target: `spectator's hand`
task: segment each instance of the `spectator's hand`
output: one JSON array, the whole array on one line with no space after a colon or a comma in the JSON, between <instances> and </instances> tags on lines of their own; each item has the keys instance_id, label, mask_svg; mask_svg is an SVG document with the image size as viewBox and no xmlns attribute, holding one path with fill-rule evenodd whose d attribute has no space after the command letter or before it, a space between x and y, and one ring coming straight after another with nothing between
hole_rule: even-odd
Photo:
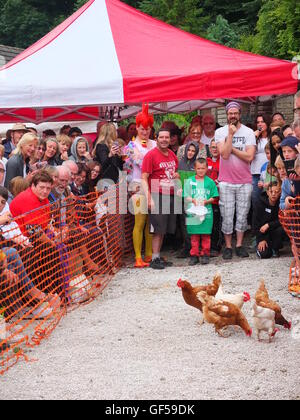
<instances>
[{"instance_id":1,"label":"spectator's hand","mask_svg":"<svg viewBox=\"0 0 300 420\"><path fill-rule=\"evenodd\" d=\"M4 225L9 224L11 223L13 219L12 220L12 216L10 212L8 212L4 213L1 217L0 215L0 225Z\"/></svg>"},{"instance_id":2,"label":"spectator's hand","mask_svg":"<svg viewBox=\"0 0 300 420\"><path fill-rule=\"evenodd\" d=\"M63 152L62 154L61 152L61 158L63 161L67 161L69 158L68 153L67 152Z\"/></svg>"},{"instance_id":3,"label":"spectator's hand","mask_svg":"<svg viewBox=\"0 0 300 420\"><path fill-rule=\"evenodd\" d=\"M260 135L261 133L261 131L260 130L256 130L254 133L257 139Z\"/></svg>"},{"instance_id":4,"label":"spectator's hand","mask_svg":"<svg viewBox=\"0 0 300 420\"><path fill-rule=\"evenodd\" d=\"M30 242L28 238L22 235L20 235L13 238L13 242L14 242L20 246L24 249L31 248L33 248L33 246Z\"/></svg>"},{"instance_id":5,"label":"spectator's hand","mask_svg":"<svg viewBox=\"0 0 300 420\"><path fill-rule=\"evenodd\" d=\"M178 189L176 194L177 194L178 197L182 197L183 189Z\"/></svg>"},{"instance_id":6,"label":"spectator's hand","mask_svg":"<svg viewBox=\"0 0 300 420\"><path fill-rule=\"evenodd\" d=\"M153 198L152 200L152 196L148 201L148 209L151 210L149 211L153 213L155 210L155 204Z\"/></svg>"},{"instance_id":7,"label":"spectator's hand","mask_svg":"<svg viewBox=\"0 0 300 420\"><path fill-rule=\"evenodd\" d=\"M92 159L90 153L87 151L84 155L85 158L89 160L91 160Z\"/></svg>"},{"instance_id":8,"label":"spectator's hand","mask_svg":"<svg viewBox=\"0 0 300 420\"><path fill-rule=\"evenodd\" d=\"M229 134L233 136L237 131L237 127L233 124L230 124L229 127Z\"/></svg>"},{"instance_id":9,"label":"spectator's hand","mask_svg":"<svg viewBox=\"0 0 300 420\"><path fill-rule=\"evenodd\" d=\"M196 206L198 205L198 201L196 199L192 199L192 205L193 203L195 207Z\"/></svg>"},{"instance_id":10,"label":"spectator's hand","mask_svg":"<svg viewBox=\"0 0 300 420\"><path fill-rule=\"evenodd\" d=\"M5 269L4 272L4 276L5 274L8 283L11 288L19 283L19 277L12 271L8 269Z\"/></svg>"},{"instance_id":11,"label":"spectator's hand","mask_svg":"<svg viewBox=\"0 0 300 420\"><path fill-rule=\"evenodd\" d=\"M263 181L259 181L258 183L258 187L261 188L265 187L264 186L264 182Z\"/></svg>"},{"instance_id":12,"label":"spectator's hand","mask_svg":"<svg viewBox=\"0 0 300 420\"><path fill-rule=\"evenodd\" d=\"M267 224L263 225L260 229L260 232L264 234L269 228L269 224Z\"/></svg>"},{"instance_id":13,"label":"spectator's hand","mask_svg":"<svg viewBox=\"0 0 300 420\"><path fill-rule=\"evenodd\" d=\"M89 230L82 226L79 226L79 228L83 234L88 235L89 234Z\"/></svg>"},{"instance_id":14,"label":"spectator's hand","mask_svg":"<svg viewBox=\"0 0 300 420\"><path fill-rule=\"evenodd\" d=\"M175 173L173 176L173 179L180 179L180 174L179 173Z\"/></svg>"},{"instance_id":15,"label":"spectator's hand","mask_svg":"<svg viewBox=\"0 0 300 420\"><path fill-rule=\"evenodd\" d=\"M109 156L110 157L116 156L116 155L120 154L120 148L118 146L114 145L111 148L111 150Z\"/></svg>"},{"instance_id":16,"label":"spectator's hand","mask_svg":"<svg viewBox=\"0 0 300 420\"><path fill-rule=\"evenodd\" d=\"M290 196L288 196L287 198L286 196L285 203L285 208L287 209L291 207L291 206L295 200L296 199Z\"/></svg>"},{"instance_id":17,"label":"spectator's hand","mask_svg":"<svg viewBox=\"0 0 300 420\"><path fill-rule=\"evenodd\" d=\"M268 249L268 245L266 241L261 241L258 245L257 247L259 252L264 252L266 249L267 247Z\"/></svg>"},{"instance_id":18,"label":"spectator's hand","mask_svg":"<svg viewBox=\"0 0 300 420\"><path fill-rule=\"evenodd\" d=\"M32 179L34 176L35 175L39 172L39 170L35 170L33 171L28 173L28 174L25 179L30 183L31 183Z\"/></svg>"},{"instance_id":19,"label":"spectator's hand","mask_svg":"<svg viewBox=\"0 0 300 420\"><path fill-rule=\"evenodd\" d=\"M296 174L295 173L291 173L289 176L289 179L293 181L300 181L300 177Z\"/></svg>"}]
</instances>

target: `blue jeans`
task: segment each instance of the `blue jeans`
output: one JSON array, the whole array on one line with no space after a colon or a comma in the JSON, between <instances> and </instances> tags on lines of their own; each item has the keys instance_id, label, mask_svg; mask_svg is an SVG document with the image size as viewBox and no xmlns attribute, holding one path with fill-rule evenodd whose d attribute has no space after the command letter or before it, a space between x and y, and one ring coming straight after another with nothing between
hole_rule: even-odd
<instances>
[{"instance_id":1,"label":"blue jeans","mask_svg":"<svg viewBox=\"0 0 300 420\"><path fill-rule=\"evenodd\" d=\"M24 291L29 291L36 286L34 286L34 285L28 276L20 256L16 249L12 248L3 248L2 250L5 254L7 258L8 268L8 269L16 274L19 278L20 282L19 284Z\"/></svg>"},{"instance_id":2,"label":"blue jeans","mask_svg":"<svg viewBox=\"0 0 300 420\"><path fill-rule=\"evenodd\" d=\"M3 286L5 287L2 290L2 283L1 288L0 298L1 302L0 306L4 306L6 316L12 317L17 314L28 300L25 295L26 294L35 287L34 285L28 276L21 259L19 254L16 249L12 248L3 248L2 250L7 258L7 265L8 269L18 276L19 280L19 284L8 286L4 280Z\"/></svg>"}]
</instances>

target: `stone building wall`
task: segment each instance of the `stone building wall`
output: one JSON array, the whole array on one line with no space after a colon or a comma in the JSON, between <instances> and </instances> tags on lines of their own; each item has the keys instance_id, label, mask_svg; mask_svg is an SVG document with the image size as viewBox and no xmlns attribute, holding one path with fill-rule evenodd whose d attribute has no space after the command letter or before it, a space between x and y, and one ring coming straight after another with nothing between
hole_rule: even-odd
<instances>
[{"instance_id":1,"label":"stone building wall","mask_svg":"<svg viewBox=\"0 0 300 420\"><path fill-rule=\"evenodd\" d=\"M254 104L252 105L243 104L242 106L243 124L251 124L255 120L255 116L259 113L265 113L271 115L276 112L281 112L285 117L288 124L292 124L293 120L294 95L276 99L271 101L260 103L257 105ZM221 126L226 125L227 121L225 107L221 107L219 108L215 108L208 111L201 112L201 114L211 112Z\"/></svg>"}]
</instances>

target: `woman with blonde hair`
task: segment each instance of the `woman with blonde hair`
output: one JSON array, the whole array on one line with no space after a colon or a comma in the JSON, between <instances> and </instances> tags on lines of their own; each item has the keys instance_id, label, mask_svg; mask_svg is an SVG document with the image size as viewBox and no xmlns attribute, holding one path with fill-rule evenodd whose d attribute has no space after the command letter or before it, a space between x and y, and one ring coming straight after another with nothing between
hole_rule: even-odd
<instances>
[{"instance_id":1,"label":"woman with blonde hair","mask_svg":"<svg viewBox=\"0 0 300 420\"><path fill-rule=\"evenodd\" d=\"M111 180L115 183L118 183L119 177L119 172L123 170L123 162L121 149L121 145L117 138L117 132L115 126L111 123L107 123L101 127L98 139L97 139L93 153L96 161L101 165L101 178L104 179Z\"/></svg>"},{"instance_id":2,"label":"woman with blonde hair","mask_svg":"<svg viewBox=\"0 0 300 420\"><path fill-rule=\"evenodd\" d=\"M22 137L13 153L12 157L8 160L6 170L5 187L7 188L9 184L12 179L18 176L25 178L29 175L30 169L30 161L33 157L35 153L36 149L38 145L38 138L35 134L29 133L25 133Z\"/></svg>"}]
</instances>

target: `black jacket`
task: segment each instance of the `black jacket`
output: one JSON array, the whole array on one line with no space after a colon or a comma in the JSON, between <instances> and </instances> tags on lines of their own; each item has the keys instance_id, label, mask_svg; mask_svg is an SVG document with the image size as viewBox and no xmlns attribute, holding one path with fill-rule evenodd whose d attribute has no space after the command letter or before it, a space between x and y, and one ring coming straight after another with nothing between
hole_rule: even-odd
<instances>
[{"instance_id":1,"label":"black jacket","mask_svg":"<svg viewBox=\"0 0 300 420\"><path fill-rule=\"evenodd\" d=\"M13 150L12 144L11 140L7 139L6 139L2 141L2 145L3 145L5 150L4 155L5 158L8 159L9 159L10 156Z\"/></svg>"},{"instance_id":2,"label":"black jacket","mask_svg":"<svg viewBox=\"0 0 300 420\"><path fill-rule=\"evenodd\" d=\"M118 183L119 179L119 171L123 171L123 161L121 157L117 156L109 157L110 152L108 147L104 144L98 144L96 148L96 153L95 160L100 163L101 167L101 179L110 179L114 181L114 183Z\"/></svg>"},{"instance_id":3,"label":"black jacket","mask_svg":"<svg viewBox=\"0 0 300 420\"><path fill-rule=\"evenodd\" d=\"M28 174L29 170L29 157L24 163L24 157L20 154L14 154L8 161L6 166L6 170L5 187L8 188L9 184L10 181L14 178L18 176L24 177L24 164L26 164L26 174Z\"/></svg>"},{"instance_id":4,"label":"black jacket","mask_svg":"<svg viewBox=\"0 0 300 420\"><path fill-rule=\"evenodd\" d=\"M278 216L279 210L279 199L275 206L271 206L266 192L263 192L261 195L254 208L253 220L254 224L254 231L256 236L257 242L262 242L260 241L266 240L266 234L271 231L276 229L281 226ZM269 230L264 234L260 232L260 228L265 224L269 224Z\"/></svg>"}]
</instances>

